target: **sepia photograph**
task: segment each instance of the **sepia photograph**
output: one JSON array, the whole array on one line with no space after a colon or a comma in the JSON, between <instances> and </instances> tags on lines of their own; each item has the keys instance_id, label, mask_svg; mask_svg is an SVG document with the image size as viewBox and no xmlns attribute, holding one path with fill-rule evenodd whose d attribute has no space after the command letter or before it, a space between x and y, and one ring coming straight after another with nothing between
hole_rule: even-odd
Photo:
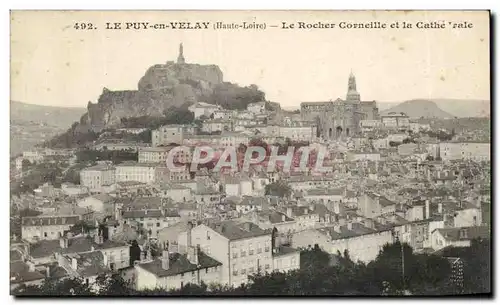
<instances>
[{"instance_id":1,"label":"sepia photograph","mask_svg":"<svg viewBox=\"0 0 500 305\"><path fill-rule=\"evenodd\" d=\"M9 232L10 294L16 297L63 296L141 296L277 296L402 296L492 296L491 197L491 12L487 10L271 10L155 10L10 10L10 228Z\"/></svg>"}]
</instances>

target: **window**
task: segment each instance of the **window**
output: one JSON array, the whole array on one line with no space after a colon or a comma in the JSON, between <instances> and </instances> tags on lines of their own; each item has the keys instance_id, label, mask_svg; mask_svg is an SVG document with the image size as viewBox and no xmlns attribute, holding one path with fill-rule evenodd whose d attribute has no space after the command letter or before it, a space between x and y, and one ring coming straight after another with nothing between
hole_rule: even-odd
<instances>
[{"instance_id":1,"label":"window","mask_svg":"<svg viewBox=\"0 0 500 305\"><path fill-rule=\"evenodd\" d=\"M47 232L44 232L44 237L47 237Z\"/></svg>"},{"instance_id":2,"label":"window","mask_svg":"<svg viewBox=\"0 0 500 305\"><path fill-rule=\"evenodd\" d=\"M156 226L159 227L160 227L160 222L156 223Z\"/></svg>"},{"instance_id":3,"label":"window","mask_svg":"<svg viewBox=\"0 0 500 305\"><path fill-rule=\"evenodd\" d=\"M233 264L232 268L233 266L233 274L234 276L238 275L238 272L236 268L236 264Z\"/></svg>"},{"instance_id":4,"label":"window","mask_svg":"<svg viewBox=\"0 0 500 305\"><path fill-rule=\"evenodd\" d=\"M265 268L266 270L270 269L270 265L269 264L265 264Z\"/></svg>"},{"instance_id":5,"label":"window","mask_svg":"<svg viewBox=\"0 0 500 305\"><path fill-rule=\"evenodd\" d=\"M238 256L236 252L233 252L233 253L232 257L235 258L239 257Z\"/></svg>"},{"instance_id":6,"label":"window","mask_svg":"<svg viewBox=\"0 0 500 305\"><path fill-rule=\"evenodd\" d=\"M208 271L209 268L205 268L205 272L207 275Z\"/></svg>"},{"instance_id":7,"label":"window","mask_svg":"<svg viewBox=\"0 0 500 305\"><path fill-rule=\"evenodd\" d=\"M265 247L265 252L269 252L270 250L270 248L267 244Z\"/></svg>"},{"instance_id":8,"label":"window","mask_svg":"<svg viewBox=\"0 0 500 305\"><path fill-rule=\"evenodd\" d=\"M192 276L195 276L195 271L192 271Z\"/></svg>"},{"instance_id":9,"label":"window","mask_svg":"<svg viewBox=\"0 0 500 305\"><path fill-rule=\"evenodd\" d=\"M242 269L241 272L242 275L246 274L246 269Z\"/></svg>"},{"instance_id":10,"label":"window","mask_svg":"<svg viewBox=\"0 0 500 305\"><path fill-rule=\"evenodd\" d=\"M242 249L241 253L241 257L245 257L246 255L246 251L243 251Z\"/></svg>"}]
</instances>

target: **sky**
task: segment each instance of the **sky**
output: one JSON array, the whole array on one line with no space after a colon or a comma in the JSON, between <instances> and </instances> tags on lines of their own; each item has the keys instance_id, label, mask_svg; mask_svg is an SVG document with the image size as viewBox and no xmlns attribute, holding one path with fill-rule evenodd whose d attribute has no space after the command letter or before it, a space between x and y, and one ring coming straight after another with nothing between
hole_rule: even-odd
<instances>
[{"instance_id":1,"label":"sky","mask_svg":"<svg viewBox=\"0 0 500 305\"><path fill-rule=\"evenodd\" d=\"M89 101L96 102L104 87L113 90L135 90L139 80L150 66L177 59L178 43L183 43L186 63L217 64L224 74L224 80L244 86L255 84L265 92L268 100L280 103L282 107L299 107L301 102L345 98L349 73L354 73L362 100L375 100L385 102L399 102L416 98L490 99L489 26L488 12L430 11L397 12L381 11L273 11L187 11L19 11L11 13L11 100L43 105L74 107L85 107ZM266 30L105 30L105 22L135 22L166 23L175 21L240 23L244 21L266 23ZM335 23L337 28L340 22L358 23L378 21L389 25L396 21L409 23L443 21L446 25L445 29L344 29L284 29L269 27L283 23ZM92 23L97 30L77 30L72 27L76 22ZM452 29L450 23L465 21L472 24L472 28Z\"/></svg>"}]
</instances>

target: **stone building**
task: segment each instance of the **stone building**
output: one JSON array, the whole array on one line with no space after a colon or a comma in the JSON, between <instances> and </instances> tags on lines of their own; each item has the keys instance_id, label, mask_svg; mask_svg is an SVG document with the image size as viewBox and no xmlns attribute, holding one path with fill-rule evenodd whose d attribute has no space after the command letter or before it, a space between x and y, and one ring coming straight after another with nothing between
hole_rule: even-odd
<instances>
[{"instance_id":1,"label":"stone building","mask_svg":"<svg viewBox=\"0 0 500 305\"><path fill-rule=\"evenodd\" d=\"M328 139L332 139L347 136L351 136L360 131L360 120L375 120L379 118L378 109L375 101L361 101L360 96L356 88L356 81L355 76L351 73L349 77L347 94L345 101L339 98L334 101L322 102L307 102L301 103L301 114L303 120L314 121L318 124L318 131L321 137Z\"/></svg>"}]
</instances>

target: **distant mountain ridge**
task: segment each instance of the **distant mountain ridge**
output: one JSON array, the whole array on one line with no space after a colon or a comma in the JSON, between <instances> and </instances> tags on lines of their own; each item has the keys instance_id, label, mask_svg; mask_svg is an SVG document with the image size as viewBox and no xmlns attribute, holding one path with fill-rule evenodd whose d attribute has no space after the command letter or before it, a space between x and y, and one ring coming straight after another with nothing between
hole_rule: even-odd
<instances>
[{"instance_id":1,"label":"distant mountain ridge","mask_svg":"<svg viewBox=\"0 0 500 305\"><path fill-rule=\"evenodd\" d=\"M456 99L413 99L405 102L411 102L417 105L430 105L424 103L433 102L439 109L437 114L444 112L453 117L489 117L491 105L489 100ZM377 105L381 113L385 113L388 111L394 111L394 108L404 103L388 102L377 102ZM416 117L417 113L413 114L407 113L411 117ZM436 118L436 115L432 116Z\"/></svg>"},{"instance_id":2,"label":"distant mountain ridge","mask_svg":"<svg viewBox=\"0 0 500 305\"><path fill-rule=\"evenodd\" d=\"M406 114L411 118L438 118L442 119L453 118L454 116L444 111L437 106L433 101L425 100L409 100L390 108L380 112L382 115L394 112L398 113L402 112Z\"/></svg>"},{"instance_id":3,"label":"distant mountain ridge","mask_svg":"<svg viewBox=\"0 0 500 305\"><path fill-rule=\"evenodd\" d=\"M80 119L81 116L86 112L86 108L74 107L60 107L31 104L15 101L10 101L10 122L30 122L52 126L65 129L72 124Z\"/></svg>"},{"instance_id":4,"label":"distant mountain ridge","mask_svg":"<svg viewBox=\"0 0 500 305\"><path fill-rule=\"evenodd\" d=\"M23 151L32 149L36 145L51 138L57 134L64 132L70 126L75 122L79 121L80 117L86 112L85 108L62 107L48 106L30 104L14 101L10 101L10 150L11 156L19 154Z\"/></svg>"}]
</instances>

